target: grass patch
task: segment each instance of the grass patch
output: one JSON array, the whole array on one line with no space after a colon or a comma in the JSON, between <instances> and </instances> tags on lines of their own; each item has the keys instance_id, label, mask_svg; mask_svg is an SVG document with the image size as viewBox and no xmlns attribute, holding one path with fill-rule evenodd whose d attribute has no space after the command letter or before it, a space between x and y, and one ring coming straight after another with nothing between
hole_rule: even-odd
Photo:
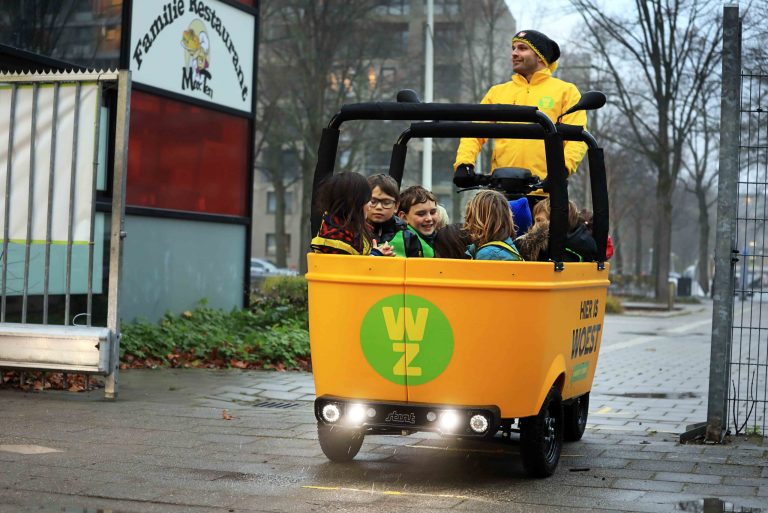
<instances>
[{"instance_id":1,"label":"grass patch","mask_svg":"<svg viewBox=\"0 0 768 513\"><path fill-rule=\"evenodd\" d=\"M624 308L619 298L611 295L607 295L605 305L605 312L612 314L619 314L624 313Z\"/></svg>"}]
</instances>

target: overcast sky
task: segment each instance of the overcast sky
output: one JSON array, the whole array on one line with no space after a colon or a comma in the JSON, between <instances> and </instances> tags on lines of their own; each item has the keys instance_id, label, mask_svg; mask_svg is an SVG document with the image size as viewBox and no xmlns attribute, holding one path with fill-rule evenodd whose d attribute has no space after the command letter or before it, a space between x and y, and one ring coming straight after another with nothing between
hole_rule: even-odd
<instances>
[{"instance_id":1,"label":"overcast sky","mask_svg":"<svg viewBox=\"0 0 768 513\"><path fill-rule=\"evenodd\" d=\"M568 0L549 0L546 4L529 0L505 0L516 22L517 30L527 29L540 30L563 47L571 43L572 30L582 22L579 15L575 13Z\"/></svg>"}]
</instances>

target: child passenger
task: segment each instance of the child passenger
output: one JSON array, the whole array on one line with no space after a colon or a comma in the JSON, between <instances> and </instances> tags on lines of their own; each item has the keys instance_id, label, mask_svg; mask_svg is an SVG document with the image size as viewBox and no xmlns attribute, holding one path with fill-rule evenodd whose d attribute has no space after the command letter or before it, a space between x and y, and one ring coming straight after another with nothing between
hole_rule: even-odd
<instances>
[{"instance_id":1,"label":"child passenger","mask_svg":"<svg viewBox=\"0 0 768 513\"><path fill-rule=\"evenodd\" d=\"M401 192L398 216L407 223L406 229L397 233L390 243L394 252L395 256L433 258L434 254L433 245L437 212L437 200L433 193L420 186L412 186Z\"/></svg>"},{"instance_id":2,"label":"child passenger","mask_svg":"<svg viewBox=\"0 0 768 513\"><path fill-rule=\"evenodd\" d=\"M485 190L478 193L467 205L465 217L465 227L472 242L467 249L467 254L475 260L495 260L518 261L523 260L514 244L515 230L512 212L506 199L500 192L489 190Z\"/></svg>"},{"instance_id":3,"label":"child passenger","mask_svg":"<svg viewBox=\"0 0 768 513\"><path fill-rule=\"evenodd\" d=\"M533 209L534 225L526 234L516 239L515 242L519 248L521 253L526 260L539 261L549 261L549 240L550 202L548 198L537 203ZM578 208L573 201L569 201L568 223L569 225L564 256L564 262L577 262L594 261L596 254L596 244L585 224L579 218Z\"/></svg>"},{"instance_id":4,"label":"child passenger","mask_svg":"<svg viewBox=\"0 0 768 513\"><path fill-rule=\"evenodd\" d=\"M470 242L469 235L460 224L450 224L436 231L434 241L435 258L466 259L470 258L466 251Z\"/></svg>"},{"instance_id":5,"label":"child passenger","mask_svg":"<svg viewBox=\"0 0 768 513\"><path fill-rule=\"evenodd\" d=\"M393 177L385 174L376 174L368 177L368 181L371 191L371 207L366 217L372 228L372 237L379 244L391 241L398 232L406 229L406 223L395 215L398 209L400 199L399 186Z\"/></svg>"},{"instance_id":6,"label":"child passenger","mask_svg":"<svg viewBox=\"0 0 768 513\"><path fill-rule=\"evenodd\" d=\"M373 239L365 217L370 209L371 191L365 176L351 172L333 175L324 181L319 190L316 207L323 213L322 223L317 235L311 241L312 252L337 254L391 256L392 250L387 243L379 247Z\"/></svg>"}]
</instances>

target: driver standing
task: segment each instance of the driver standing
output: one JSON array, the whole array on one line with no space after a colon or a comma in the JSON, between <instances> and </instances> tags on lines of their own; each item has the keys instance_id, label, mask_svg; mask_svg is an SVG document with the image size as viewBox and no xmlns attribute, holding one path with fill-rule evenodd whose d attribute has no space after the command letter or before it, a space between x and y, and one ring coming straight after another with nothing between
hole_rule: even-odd
<instances>
[{"instance_id":1,"label":"driver standing","mask_svg":"<svg viewBox=\"0 0 768 513\"><path fill-rule=\"evenodd\" d=\"M581 96L575 85L553 77L560 51L558 44L540 32L532 30L522 30L512 38L512 66L515 73L510 81L491 87L482 100L481 104L503 104L527 106L535 106L555 122L560 115L578 102ZM544 142L540 140L497 139L494 146L491 170L501 167L517 167L526 168L543 180L547 175ZM455 171L454 182L459 188L473 185L474 166L477 156L487 138L461 138L454 166ZM564 143L565 164L569 174L573 174L586 152L586 143L569 141ZM578 111L563 117L562 122L568 124L586 126L586 112Z\"/></svg>"}]
</instances>

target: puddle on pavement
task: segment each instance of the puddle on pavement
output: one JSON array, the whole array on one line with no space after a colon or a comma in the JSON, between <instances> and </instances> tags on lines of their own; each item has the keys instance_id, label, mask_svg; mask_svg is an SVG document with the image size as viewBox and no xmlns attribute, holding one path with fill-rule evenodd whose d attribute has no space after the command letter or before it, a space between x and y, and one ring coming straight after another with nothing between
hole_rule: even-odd
<instances>
[{"instance_id":1,"label":"puddle on pavement","mask_svg":"<svg viewBox=\"0 0 768 513\"><path fill-rule=\"evenodd\" d=\"M741 507L717 498L706 498L701 500L693 501L680 502L675 506L675 511L682 511L696 513L760 513L764 511L762 508Z\"/></svg>"},{"instance_id":2,"label":"puddle on pavement","mask_svg":"<svg viewBox=\"0 0 768 513\"><path fill-rule=\"evenodd\" d=\"M657 392L627 392L629 393L615 394L606 394L620 397L635 398L671 399L691 399L700 398L700 395L692 392L669 393Z\"/></svg>"},{"instance_id":3,"label":"puddle on pavement","mask_svg":"<svg viewBox=\"0 0 768 513\"><path fill-rule=\"evenodd\" d=\"M41 506L37 509L21 510L30 513L103 513L126 513L110 509L98 509L83 507L77 507L71 506L67 507L59 506Z\"/></svg>"}]
</instances>

